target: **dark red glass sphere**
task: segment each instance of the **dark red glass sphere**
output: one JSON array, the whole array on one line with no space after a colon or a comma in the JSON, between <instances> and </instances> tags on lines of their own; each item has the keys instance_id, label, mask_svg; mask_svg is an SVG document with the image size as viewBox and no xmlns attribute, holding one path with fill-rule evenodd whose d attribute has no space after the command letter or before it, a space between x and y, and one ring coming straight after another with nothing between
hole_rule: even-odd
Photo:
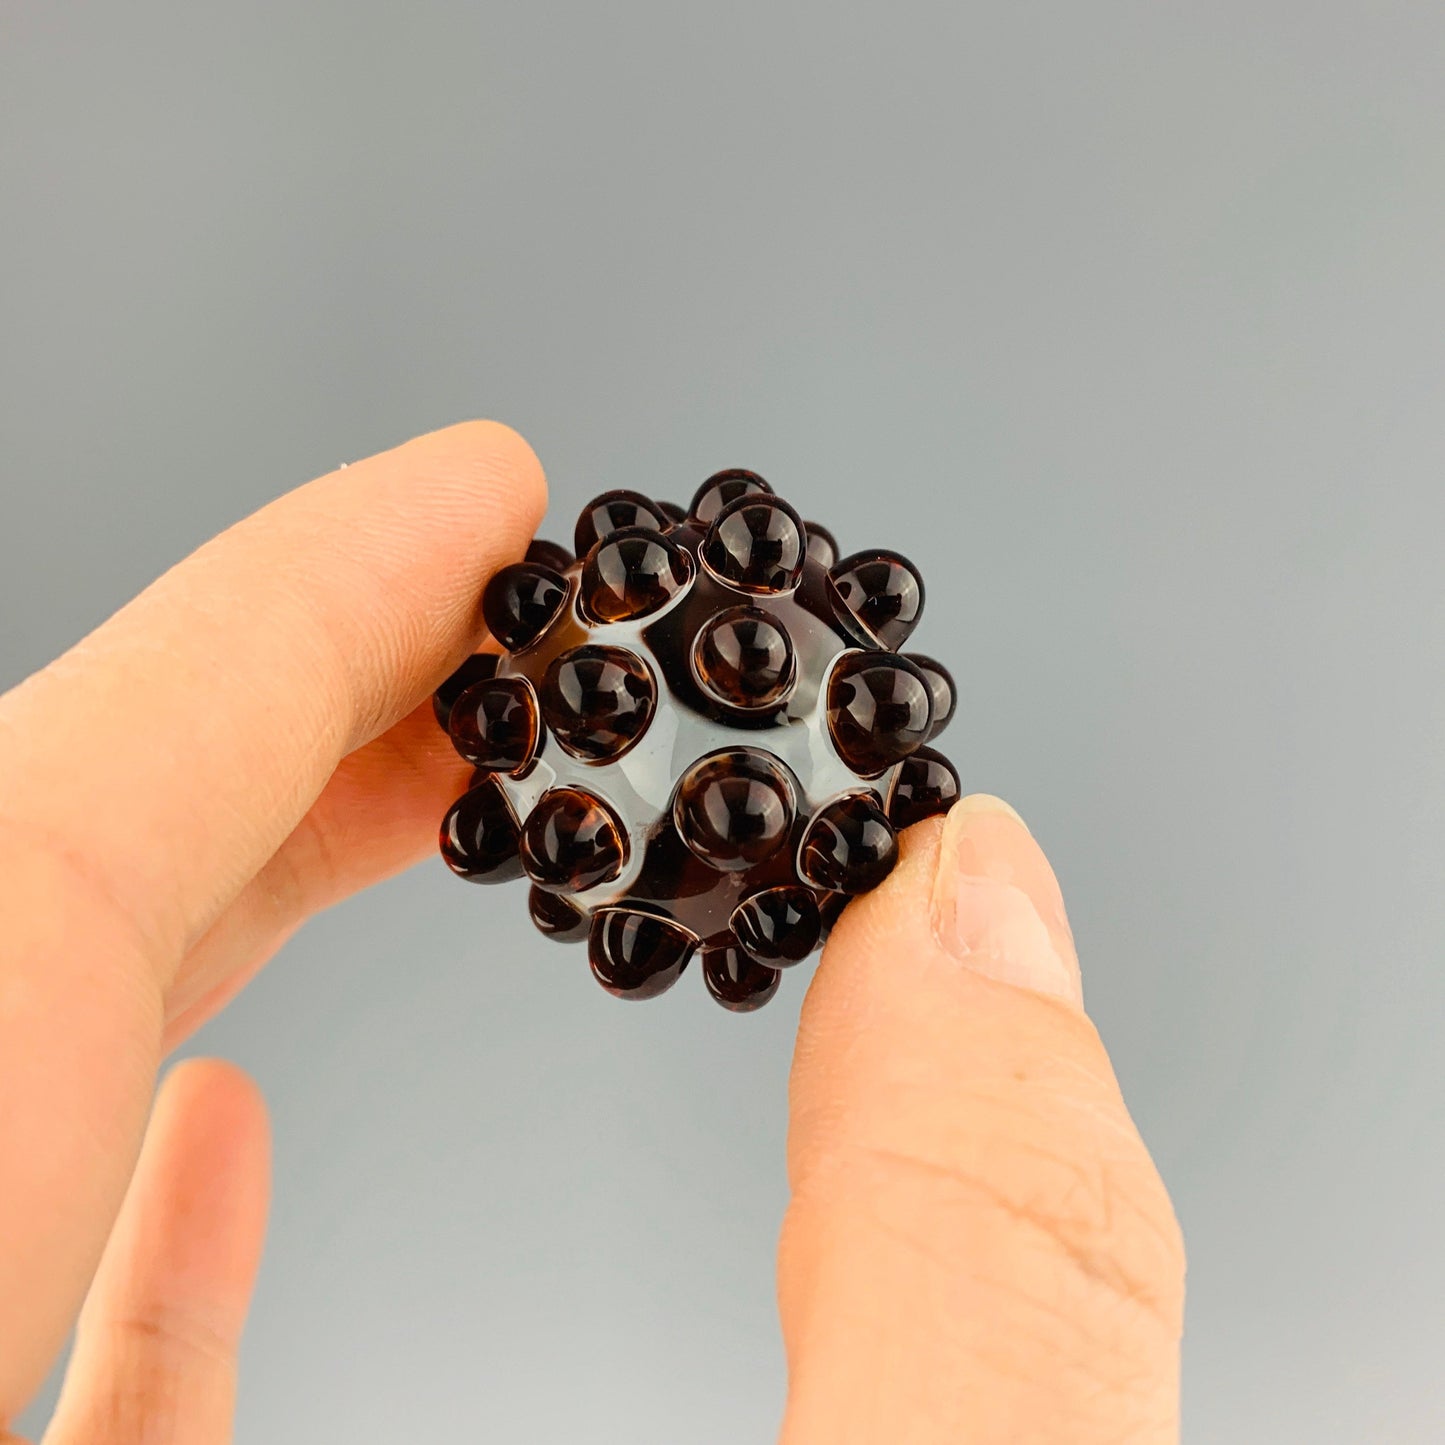
<instances>
[{"instance_id":1,"label":"dark red glass sphere","mask_svg":"<svg viewBox=\"0 0 1445 1445\"><path fill-rule=\"evenodd\" d=\"M441 851L452 870L473 881L529 880L529 915L543 935L562 942L585 941L593 974L620 999L649 999L670 988L697 954L705 990L725 1008L746 1013L773 998L783 977L825 940L849 899L882 883L898 859L898 831L946 811L960 794L957 772L930 744L957 708L954 678L931 655L899 652L920 621L925 594L917 569L896 553L876 548L844 556L827 528L806 522L756 473L730 468L703 481L685 508L626 488L603 493L581 510L574 529L575 552L541 540L485 587L482 614L502 653L471 657L436 691L436 717L476 772L442 824Z\"/></svg>"}]
</instances>

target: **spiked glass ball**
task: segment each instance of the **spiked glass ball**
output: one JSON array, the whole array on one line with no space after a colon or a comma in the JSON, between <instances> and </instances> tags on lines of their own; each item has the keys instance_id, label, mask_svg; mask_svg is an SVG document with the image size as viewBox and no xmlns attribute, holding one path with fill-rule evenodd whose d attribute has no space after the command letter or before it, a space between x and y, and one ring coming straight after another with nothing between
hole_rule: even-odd
<instances>
[{"instance_id":1,"label":"spiked glass ball","mask_svg":"<svg viewBox=\"0 0 1445 1445\"><path fill-rule=\"evenodd\" d=\"M502 653L472 656L434 696L437 720L476 773L441 825L441 852L454 872L476 882L529 878L531 919L551 939L587 940L592 972L616 996L641 1000L665 991L697 955L706 986L716 1001L737 1012L757 1008L775 994L781 974L817 948L848 898L879 885L897 862L897 830L948 809L961 790L953 764L927 745L953 716L956 689L946 668L920 653L900 653L923 612L923 581L907 559L877 548L842 558L826 529L804 521L755 473L731 469L707 479L687 510L625 490L607 492L582 509L572 551L540 540L485 588L482 614Z\"/></svg>"}]
</instances>

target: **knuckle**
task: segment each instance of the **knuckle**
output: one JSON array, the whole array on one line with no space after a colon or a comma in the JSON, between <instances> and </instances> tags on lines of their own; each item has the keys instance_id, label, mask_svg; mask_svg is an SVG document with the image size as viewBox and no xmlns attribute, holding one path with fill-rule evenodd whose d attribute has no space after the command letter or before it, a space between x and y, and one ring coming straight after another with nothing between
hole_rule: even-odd
<instances>
[{"instance_id":1,"label":"knuckle","mask_svg":"<svg viewBox=\"0 0 1445 1445\"><path fill-rule=\"evenodd\" d=\"M155 1309L112 1319L105 1323L107 1365L99 1391L84 1404L84 1438L107 1441L166 1442L188 1438L188 1424L198 1394L209 1394L218 1384L233 1388L236 1364L233 1344L199 1318L170 1309Z\"/></svg>"},{"instance_id":2,"label":"knuckle","mask_svg":"<svg viewBox=\"0 0 1445 1445\"><path fill-rule=\"evenodd\" d=\"M1097 1294L1106 1301L1134 1306L1175 1334L1181 1318L1184 1260L1182 1236L1162 1183L1141 1143L1134 1157L1092 1161L1083 1171L1084 1181L1076 1193L1066 1196L1027 1195L1001 1202L1024 1224L1037 1231L1063 1264L1077 1275L1086 1294Z\"/></svg>"},{"instance_id":3,"label":"knuckle","mask_svg":"<svg viewBox=\"0 0 1445 1445\"><path fill-rule=\"evenodd\" d=\"M1041 1424L1037 1438L1084 1441L1164 1438L1177 1409L1178 1342L1182 1307L1182 1257L1177 1252L1177 1231L1162 1188L1144 1184L1145 1172L1096 1161L990 1151L971 1157L858 1146L801 1179L783 1226L779 1260L785 1338L793 1366L837 1344L834 1318L906 1317L932 1362L906 1390L925 1392L940 1420L939 1438L969 1438L980 1386L1018 1397L1021 1409ZM1156 1243L1144 1242L1144 1214L1165 1210Z\"/></svg>"},{"instance_id":4,"label":"knuckle","mask_svg":"<svg viewBox=\"0 0 1445 1445\"><path fill-rule=\"evenodd\" d=\"M306 812L280 848L270 857L256 876L255 886L265 903L265 911L275 929L290 928L346 894L345 840L337 837L338 822L323 798Z\"/></svg>"},{"instance_id":5,"label":"knuckle","mask_svg":"<svg viewBox=\"0 0 1445 1445\"><path fill-rule=\"evenodd\" d=\"M964 1276L985 1269L1005 1292L1043 1268L1078 1303L1080 1319L1104 1320L1111 1311L1141 1316L1169 1336L1181 1331L1185 1248L1167 1191L1141 1139L1126 1118L1039 1114L991 1101L976 1101L964 1120L951 1130L919 1137L836 1138L795 1177L794 1201L804 1210L856 1207L867 1216L869 1229Z\"/></svg>"},{"instance_id":6,"label":"knuckle","mask_svg":"<svg viewBox=\"0 0 1445 1445\"><path fill-rule=\"evenodd\" d=\"M57 828L14 814L0 813L0 915L8 925L28 918L48 920L48 927L34 945L47 953L71 946L66 934L80 926L108 959L131 964L138 977L158 977L178 959L185 927L180 907L167 907L164 898L153 899L151 908L142 911L133 901L137 894L112 860L98 857Z\"/></svg>"},{"instance_id":7,"label":"knuckle","mask_svg":"<svg viewBox=\"0 0 1445 1445\"><path fill-rule=\"evenodd\" d=\"M140 1370L207 1367L231 1368L235 1355L232 1340L194 1313L171 1308L155 1308L118 1317L108 1324L117 1342L117 1354L140 1366Z\"/></svg>"}]
</instances>

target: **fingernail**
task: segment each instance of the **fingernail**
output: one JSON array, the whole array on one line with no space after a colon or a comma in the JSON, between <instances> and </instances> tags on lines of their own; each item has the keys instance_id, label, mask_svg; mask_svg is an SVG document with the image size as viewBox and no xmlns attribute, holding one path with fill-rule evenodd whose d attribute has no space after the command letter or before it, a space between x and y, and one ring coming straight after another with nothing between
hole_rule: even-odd
<instances>
[{"instance_id":1,"label":"fingernail","mask_svg":"<svg viewBox=\"0 0 1445 1445\"><path fill-rule=\"evenodd\" d=\"M968 968L991 978L1082 1005L1078 964L1060 890L1049 863L1019 815L1003 800L982 793L961 799L947 814L932 898L934 932L942 946Z\"/></svg>"}]
</instances>

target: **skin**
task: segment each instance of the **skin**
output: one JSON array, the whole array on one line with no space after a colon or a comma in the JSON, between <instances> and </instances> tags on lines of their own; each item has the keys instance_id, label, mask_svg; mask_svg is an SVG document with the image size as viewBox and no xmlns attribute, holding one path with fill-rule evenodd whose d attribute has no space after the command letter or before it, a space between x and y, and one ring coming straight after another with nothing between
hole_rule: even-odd
<instances>
[{"instance_id":1,"label":"skin","mask_svg":"<svg viewBox=\"0 0 1445 1445\"><path fill-rule=\"evenodd\" d=\"M428 695L482 637L478 598L489 575L522 553L546 505L542 469L524 440L502 425L479 421L448 428L326 476L282 498L201 548L68 653L0 699L0 1438L40 1383L79 1314L74 1355L46 1445L211 1445L231 1439L236 1353L265 1230L269 1150L264 1104L246 1076L214 1060L183 1063L155 1087L164 1054L228 1001L308 916L432 851L437 820L469 774L431 721ZM902 861L886 885L851 906L835 931L806 998L792 1077L788 1164L792 1190L780 1247L778 1298L791 1382L780 1438L788 1445L1176 1441L1184 1253L1169 1201L1121 1098L1103 1047L1083 1011L1077 960L1055 877L1027 827L999 800L976 796L904 835Z\"/></svg>"}]
</instances>

